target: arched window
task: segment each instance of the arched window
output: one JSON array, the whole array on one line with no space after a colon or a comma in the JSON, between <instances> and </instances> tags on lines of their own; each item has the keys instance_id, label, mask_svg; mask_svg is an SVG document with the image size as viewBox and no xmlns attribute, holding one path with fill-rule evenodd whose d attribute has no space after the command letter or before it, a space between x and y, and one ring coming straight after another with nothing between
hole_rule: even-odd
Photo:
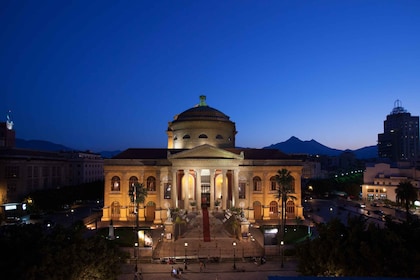
<instances>
[{"instance_id":1,"label":"arched window","mask_svg":"<svg viewBox=\"0 0 420 280\"><path fill-rule=\"evenodd\" d=\"M295 193L295 179L292 177L290 188L290 192L293 193Z\"/></svg>"},{"instance_id":2,"label":"arched window","mask_svg":"<svg viewBox=\"0 0 420 280\"><path fill-rule=\"evenodd\" d=\"M276 191L277 189L277 182L275 176L272 176L270 179L271 188L269 189L272 191Z\"/></svg>"},{"instance_id":3,"label":"arched window","mask_svg":"<svg viewBox=\"0 0 420 280\"><path fill-rule=\"evenodd\" d=\"M275 201L271 201L269 207L269 211L271 215L277 215L278 213L278 203Z\"/></svg>"},{"instance_id":4,"label":"arched window","mask_svg":"<svg viewBox=\"0 0 420 280\"><path fill-rule=\"evenodd\" d=\"M253 190L254 192L258 192L262 191L262 182L260 177L259 176L255 176L253 179Z\"/></svg>"},{"instance_id":5,"label":"arched window","mask_svg":"<svg viewBox=\"0 0 420 280\"><path fill-rule=\"evenodd\" d=\"M209 137L205 134L201 134L200 133L199 138L203 138L201 139L206 138L207 138Z\"/></svg>"},{"instance_id":6,"label":"arched window","mask_svg":"<svg viewBox=\"0 0 420 280\"><path fill-rule=\"evenodd\" d=\"M187 134L183 136L183 139L190 139L190 135Z\"/></svg>"},{"instance_id":7,"label":"arched window","mask_svg":"<svg viewBox=\"0 0 420 280\"><path fill-rule=\"evenodd\" d=\"M135 186L133 185L136 183L138 183L138 178L136 176L132 176L131 178L130 176L129 183L129 187Z\"/></svg>"},{"instance_id":8,"label":"arched window","mask_svg":"<svg viewBox=\"0 0 420 280\"><path fill-rule=\"evenodd\" d=\"M295 212L295 205L293 201L289 200L286 204L286 213L294 214Z\"/></svg>"},{"instance_id":9,"label":"arched window","mask_svg":"<svg viewBox=\"0 0 420 280\"><path fill-rule=\"evenodd\" d=\"M216 139L223 139L223 136L219 134L216 136Z\"/></svg>"},{"instance_id":10,"label":"arched window","mask_svg":"<svg viewBox=\"0 0 420 280\"><path fill-rule=\"evenodd\" d=\"M116 191L120 191L120 178L118 176L114 176L113 178L112 176L111 183L111 191L115 192Z\"/></svg>"},{"instance_id":11,"label":"arched window","mask_svg":"<svg viewBox=\"0 0 420 280\"><path fill-rule=\"evenodd\" d=\"M147 191L155 192L156 190L156 181L155 177L151 176L150 175L147 179Z\"/></svg>"}]
</instances>

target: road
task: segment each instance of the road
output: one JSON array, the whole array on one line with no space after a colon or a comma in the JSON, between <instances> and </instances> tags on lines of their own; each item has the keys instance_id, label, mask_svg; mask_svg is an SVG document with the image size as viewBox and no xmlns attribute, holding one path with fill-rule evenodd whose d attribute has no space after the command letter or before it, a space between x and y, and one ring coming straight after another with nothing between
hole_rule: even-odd
<instances>
[{"instance_id":1,"label":"road","mask_svg":"<svg viewBox=\"0 0 420 280\"><path fill-rule=\"evenodd\" d=\"M383 219L383 215L391 215L396 220L403 220L405 217L405 213L395 209L382 206L374 206L369 203L363 208L360 207L361 202L355 201L348 201L344 199L312 199L304 203L305 213L305 218L313 221L317 223L327 222L333 218L339 218L343 224L347 224L347 220L349 216L364 216L368 222L376 223L378 226L383 227L385 223Z\"/></svg>"}]
</instances>

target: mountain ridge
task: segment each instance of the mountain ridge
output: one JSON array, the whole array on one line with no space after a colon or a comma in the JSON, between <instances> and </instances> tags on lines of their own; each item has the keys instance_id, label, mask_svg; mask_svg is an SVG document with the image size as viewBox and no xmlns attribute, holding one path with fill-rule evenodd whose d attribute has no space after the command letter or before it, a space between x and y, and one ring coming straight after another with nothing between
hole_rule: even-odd
<instances>
[{"instance_id":1,"label":"mountain ridge","mask_svg":"<svg viewBox=\"0 0 420 280\"><path fill-rule=\"evenodd\" d=\"M377 158L377 145L367 146L354 150L347 149L345 150L341 150L328 147L320 143L313 139L303 141L296 137L292 135L287 141L277 143L263 148L266 149L276 149L280 150L285 153L290 154L298 154L319 155L334 156L338 156L344 152L353 152L357 158L362 159Z\"/></svg>"},{"instance_id":2,"label":"mountain ridge","mask_svg":"<svg viewBox=\"0 0 420 280\"><path fill-rule=\"evenodd\" d=\"M348 151L353 152L357 158L362 159L377 158L377 149L376 145L363 147L356 150L345 149L347 150L341 150L328 147L320 143L313 139L303 141L293 135L288 140L265 147L262 149L277 149L288 154L302 154L315 155L338 156L342 153ZM63 145L43 140L27 140L16 138L16 147L18 148L47 151L53 151L57 152L62 151L73 151L77 150ZM104 158L110 158L121 152L120 150L116 150L112 151L106 151L94 152L100 154Z\"/></svg>"}]
</instances>

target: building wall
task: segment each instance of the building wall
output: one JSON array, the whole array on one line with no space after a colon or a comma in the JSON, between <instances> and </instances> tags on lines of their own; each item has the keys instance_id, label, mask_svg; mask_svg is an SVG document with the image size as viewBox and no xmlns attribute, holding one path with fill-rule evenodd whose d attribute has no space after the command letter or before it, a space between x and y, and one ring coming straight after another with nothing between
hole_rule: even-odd
<instances>
[{"instance_id":1,"label":"building wall","mask_svg":"<svg viewBox=\"0 0 420 280\"><path fill-rule=\"evenodd\" d=\"M382 200L387 199L396 202L396 196L395 191L400 182L406 180L410 180L414 187L420 188L420 174L415 168L404 165L399 166L386 163L378 163L367 166L364 175L362 189L362 200Z\"/></svg>"},{"instance_id":2,"label":"building wall","mask_svg":"<svg viewBox=\"0 0 420 280\"><path fill-rule=\"evenodd\" d=\"M221 201L220 209L227 209L231 206L239 207L245 209L249 219L253 217L254 203L261 204L262 219L278 219L278 213L270 213L270 203L274 202L278 203L276 196L277 192L271 189L271 177L275 176L280 169L287 168L295 179L295 191L292 195L297 198L293 202L295 206L294 212L288 214L289 218L303 217L301 201L301 179L302 167L290 165L274 166L240 166L243 162L233 160L192 159L175 161L172 166L152 166L132 165L129 160L107 160L105 166L105 192L103 216L102 221L129 221L135 219L134 206L128 194L130 177L134 176L138 178L139 182L146 186L146 181L149 176L156 178L156 191L149 191L145 203L145 207L155 207L154 217L148 217L152 212L145 210L141 212L144 216L139 220L152 220L156 222L164 222L166 218L166 208L179 208L193 210L190 202L195 200L197 209L201 208L201 178L199 174L204 170L210 170L210 197L209 206L210 210L216 209L215 201ZM253 191L253 179L256 175L261 178L262 188L257 191ZM113 190L113 179L116 176L120 178L120 185L118 190ZM171 188L171 199L164 199L165 189L169 184ZM232 200L228 199L229 180L231 180L232 192ZM240 199L239 185L245 188L244 197ZM117 213L113 210L113 205L119 205Z\"/></svg>"}]
</instances>

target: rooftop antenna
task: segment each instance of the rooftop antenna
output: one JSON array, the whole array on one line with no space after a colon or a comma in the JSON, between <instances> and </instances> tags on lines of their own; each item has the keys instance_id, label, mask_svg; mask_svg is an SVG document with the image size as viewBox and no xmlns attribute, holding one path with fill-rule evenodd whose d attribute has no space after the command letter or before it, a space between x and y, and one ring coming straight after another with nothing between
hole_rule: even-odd
<instances>
[{"instance_id":1,"label":"rooftop antenna","mask_svg":"<svg viewBox=\"0 0 420 280\"><path fill-rule=\"evenodd\" d=\"M392 114L407 113L407 111L402 107L402 103L398 98L394 103L394 107L391 113Z\"/></svg>"}]
</instances>

